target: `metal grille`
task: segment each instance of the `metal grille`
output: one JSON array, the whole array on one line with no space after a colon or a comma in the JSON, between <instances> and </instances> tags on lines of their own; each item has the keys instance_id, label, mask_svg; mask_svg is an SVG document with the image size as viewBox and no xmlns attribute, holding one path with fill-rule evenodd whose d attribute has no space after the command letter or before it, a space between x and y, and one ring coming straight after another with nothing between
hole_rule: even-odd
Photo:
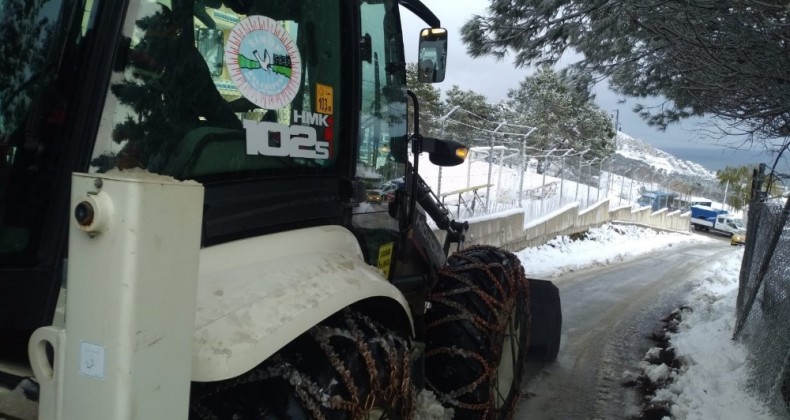
<instances>
[{"instance_id":1,"label":"metal grille","mask_svg":"<svg viewBox=\"0 0 790 420\"><path fill-rule=\"evenodd\" d=\"M784 202L764 202L752 203L749 210L746 246L741 272L737 305L737 318L734 337L746 345L749 353L747 360L752 370L748 383L751 389L758 395L765 397L770 405L781 418L790 417L790 321L790 245L790 226L787 221L790 210L790 197Z\"/></svg>"}]
</instances>

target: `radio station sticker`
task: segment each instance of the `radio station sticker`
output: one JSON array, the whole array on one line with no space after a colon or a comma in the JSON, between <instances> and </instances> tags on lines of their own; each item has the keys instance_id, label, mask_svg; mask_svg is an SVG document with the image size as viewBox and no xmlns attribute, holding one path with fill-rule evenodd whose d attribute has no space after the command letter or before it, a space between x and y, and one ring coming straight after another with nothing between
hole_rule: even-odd
<instances>
[{"instance_id":1,"label":"radio station sticker","mask_svg":"<svg viewBox=\"0 0 790 420\"><path fill-rule=\"evenodd\" d=\"M318 113L331 115L333 112L333 106L334 102L333 95L333 87L324 84L316 83L316 104L315 108Z\"/></svg>"},{"instance_id":2,"label":"radio station sticker","mask_svg":"<svg viewBox=\"0 0 790 420\"><path fill-rule=\"evenodd\" d=\"M275 110L290 104L298 92L302 76L301 57L294 40L282 24L268 17L255 15L244 18L236 24L229 35L225 48L225 59L231 78L243 96L261 108Z\"/></svg>"}]
</instances>

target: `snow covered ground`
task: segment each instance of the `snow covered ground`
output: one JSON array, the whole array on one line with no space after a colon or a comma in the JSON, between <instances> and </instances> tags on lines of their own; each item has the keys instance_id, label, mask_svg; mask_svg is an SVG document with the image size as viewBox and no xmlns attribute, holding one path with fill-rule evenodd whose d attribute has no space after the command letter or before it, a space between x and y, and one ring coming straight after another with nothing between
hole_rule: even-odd
<instances>
[{"instance_id":1,"label":"snow covered ground","mask_svg":"<svg viewBox=\"0 0 790 420\"><path fill-rule=\"evenodd\" d=\"M697 272L692 280L695 285L694 292L690 295L677 333L671 334L670 343L684 367L675 371L665 366L642 362L642 373L662 385L653 400L667 405L674 419L774 420L762 402L745 389L747 370L745 362L746 352L742 345L731 340L732 331L735 320L735 304L738 286L738 277L743 248L737 247L727 258L713 262ZM590 231L586 239L573 241L566 237L559 237L540 247L526 249L517 253L529 275L554 278L568 271L600 265L612 264L683 242L712 240L703 236L660 232L638 227L606 225ZM428 399L422 399L419 419L442 419L444 414ZM645 358L658 351L654 348Z\"/></svg>"},{"instance_id":2,"label":"snow covered ground","mask_svg":"<svg viewBox=\"0 0 790 420\"><path fill-rule=\"evenodd\" d=\"M735 304L738 291L738 278L743 248L735 250L739 258L716 261L699 273L696 288L689 298L689 310L684 310L678 332L671 335L670 342L683 366L678 373L661 364L657 367L643 362L645 373L654 376L654 382L670 381L669 385L658 391L652 401L668 403L675 419L742 419L767 420L775 418L760 400L749 394L744 386L747 381L746 350L743 345L731 340L736 318Z\"/></svg>"}]
</instances>

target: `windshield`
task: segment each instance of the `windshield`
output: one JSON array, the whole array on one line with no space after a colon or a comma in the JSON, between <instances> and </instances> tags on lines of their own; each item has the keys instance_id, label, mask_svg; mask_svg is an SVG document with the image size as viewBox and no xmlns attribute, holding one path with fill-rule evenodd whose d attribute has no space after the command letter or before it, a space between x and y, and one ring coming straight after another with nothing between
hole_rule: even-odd
<instances>
[{"instance_id":1,"label":"windshield","mask_svg":"<svg viewBox=\"0 0 790 420\"><path fill-rule=\"evenodd\" d=\"M653 198L644 196L642 196L638 199L637 204L639 204L641 206L651 206L653 201Z\"/></svg>"},{"instance_id":2,"label":"windshield","mask_svg":"<svg viewBox=\"0 0 790 420\"><path fill-rule=\"evenodd\" d=\"M352 223L358 236L362 238L363 252L367 261L377 266L388 276L393 247L397 237L397 223L387 212L389 204L382 191L385 185L403 177L407 155L407 115L405 66L398 5L393 1L365 1L360 4L362 52L361 71L361 101L359 143L357 152L356 175L366 189L366 201L355 208Z\"/></svg>"},{"instance_id":3,"label":"windshield","mask_svg":"<svg viewBox=\"0 0 790 420\"><path fill-rule=\"evenodd\" d=\"M105 104L104 116L91 163L91 170L97 172L119 169L137 168L182 179L227 180L280 175L336 175L338 159L349 146L343 140L344 129L336 116L347 92L352 92L340 70L345 58L341 41L341 3L317 0L272 2L268 1L174 0L158 2L144 2L129 10L125 32L130 44L124 66L115 76Z\"/></svg>"},{"instance_id":4,"label":"windshield","mask_svg":"<svg viewBox=\"0 0 790 420\"><path fill-rule=\"evenodd\" d=\"M406 158L407 128L406 120L407 116L405 66L397 3L393 2L365 2L360 5L362 41L367 44L362 62L362 108L360 118L360 137L357 167L357 175L369 189L380 189L384 182L402 177ZM361 211L374 211L379 210L362 207Z\"/></svg>"}]
</instances>

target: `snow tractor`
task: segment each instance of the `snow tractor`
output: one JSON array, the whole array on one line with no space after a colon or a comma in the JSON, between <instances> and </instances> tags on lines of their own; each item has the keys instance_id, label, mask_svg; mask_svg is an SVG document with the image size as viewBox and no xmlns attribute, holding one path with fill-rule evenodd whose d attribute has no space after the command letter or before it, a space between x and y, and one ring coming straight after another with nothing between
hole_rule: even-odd
<instances>
[{"instance_id":1,"label":"snow tractor","mask_svg":"<svg viewBox=\"0 0 790 420\"><path fill-rule=\"evenodd\" d=\"M463 247L468 224L453 220L418 173L421 158L446 167L462 163L468 150L457 142L423 136L419 128L419 100L407 89L400 13L413 13L427 24L419 34L420 80L441 82L446 70L447 34L434 14L418 0L5 0L0 11L0 304L0 417L81 420L140 419L281 419L413 418L419 393L432 394L458 418L509 418L518 399L527 357L552 361L559 349L561 315L558 290L550 282L526 279L518 258L491 246ZM369 189L387 184L399 186L387 200L373 199Z\"/></svg>"}]
</instances>

